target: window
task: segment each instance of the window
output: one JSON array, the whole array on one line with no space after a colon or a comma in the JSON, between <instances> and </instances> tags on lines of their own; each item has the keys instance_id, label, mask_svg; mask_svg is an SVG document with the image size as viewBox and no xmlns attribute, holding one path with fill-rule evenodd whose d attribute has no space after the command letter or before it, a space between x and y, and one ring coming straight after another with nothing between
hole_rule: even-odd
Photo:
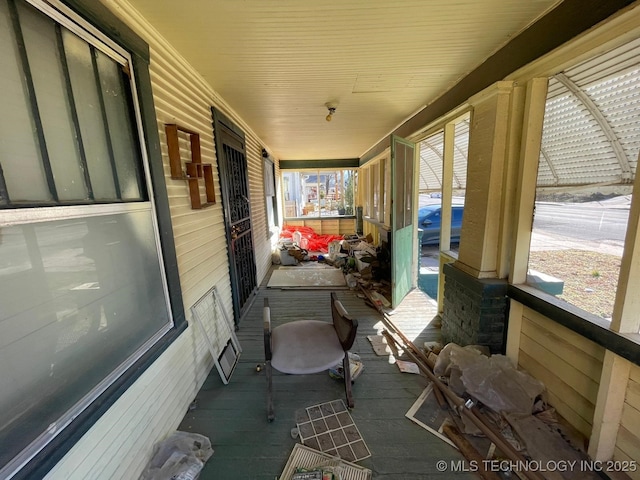
<instances>
[{"instance_id":1,"label":"window","mask_svg":"<svg viewBox=\"0 0 640 480\"><path fill-rule=\"evenodd\" d=\"M426 138L419 143L420 153L420 166L419 189L420 194L427 198L441 199L443 183L444 145L444 130L439 130L438 132Z\"/></svg>"},{"instance_id":2,"label":"window","mask_svg":"<svg viewBox=\"0 0 640 480\"><path fill-rule=\"evenodd\" d=\"M283 195L285 206L285 217L290 218L303 217L308 218L350 216L354 216L355 170L322 170L286 171L282 173L283 185Z\"/></svg>"},{"instance_id":3,"label":"window","mask_svg":"<svg viewBox=\"0 0 640 480\"><path fill-rule=\"evenodd\" d=\"M363 200L363 214L365 218L370 218L372 214L372 195L370 177L371 179L371 166L366 166L361 169L360 173L361 177L361 181L360 183L362 191L361 196Z\"/></svg>"},{"instance_id":4,"label":"window","mask_svg":"<svg viewBox=\"0 0 640 480\"><path fill-rule=\"evenodd\" d=\"M379 162L370 170L371 176L371 191L372 195L371 202L371 206L372 210L371 217L379 221L382 214L381 191L381 184L380 182L381 176L381 166L384 165L384 162ZM382 175L384 175L383 171Z\"/></svg>"},{"instance_id":5,"label":"window","mask_svg":"<svg viewBox=\"0 0 640 480\"><path fill-rule=\"evenodd\" d=\"M465 114L447 125L444 129L438 131L420 142L420 170L419 183L421 212L427 212L442 204L443 194L447 194L450 188L452 205L451 216L450 241L441 249L455 253L460 239L466 189L466 179L469 137L469 114ZM440 233L439 224L436 232L434 227L426 229L422 241L423 245L436 245L440 243L439 239L435 242L435 237L439 237Z\"/></svg>"},{"instance_id":6,"label":"window","mask_svg":"<svg viewBox=\"0 0 640 480\"><path fill-rule=\"evenodd\" d=\"M144 147L140 144L140 127L129 53L106 39L65 8L51 1L34 6L21 0L0 0L0 102L4 109L0 121L0 297L0 455L0 477L9 478L68 427L73 420L147 352L174 326L160 247L156 212L152 197Z\"/></svg>"},{"instance_id":7,"label":"window","mask_svg":"<svg viewBox=\"0 0 640 480\"><path fill-rule=\"evenodd\" d=\"M635 120L640 113L640 43L636 40L557 74L549 79L538 168L534 217L528 264L527 283L606 321L612 318L631 201L632 183L635 177L640 146L640 131Z\"/></svg>"},{"instance_id":8,"label":"window","mask_svg":"<svg viewBox=\"0 0 640 480\"><path fill-rule=\"evenodd\" d=\"M279 224L278 219L275 181L275 167L273 162L267 158L263 158L264 169L264 173L263 177L264 181L265 201L266 208L267 226L268 233L271 234L274 228Z\"/></svg>"},{"instance_id":9,"label":"window","mask_svg":"<svg viewBox=\"0 0 640 480\"><path fill-rule=\"evenodd\" d=\"M391 210L389 201L390 197L390 181L391 175L388 158L381 158L368 163L361 169L363 181L363 198L365 199L363 213L367 219L387 225L390 223Z\"/></svg>"}]
</instances>

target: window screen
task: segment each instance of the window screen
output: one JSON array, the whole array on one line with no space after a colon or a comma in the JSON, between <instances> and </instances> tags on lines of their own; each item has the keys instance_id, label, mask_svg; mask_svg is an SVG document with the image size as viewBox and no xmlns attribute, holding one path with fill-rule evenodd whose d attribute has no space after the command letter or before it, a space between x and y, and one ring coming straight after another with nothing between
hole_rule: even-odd
<instances>
[{"instance_id":1,"label":"window screen","mask_svg":"<svg viewBox=\"0 0 640 480\"><path fill-rule=\"evenodd\" d=\"M24 2L3 0L0 4L0 54L5 66L0 73L0 98L5 114L0 121L4 139L0 144L0 157L2 161L0 206L10 207L107 202L126 200L143 200L146 195L142 187L140 149L132 113L128 64L121 63Z\"/></svg>"}]
</instances>

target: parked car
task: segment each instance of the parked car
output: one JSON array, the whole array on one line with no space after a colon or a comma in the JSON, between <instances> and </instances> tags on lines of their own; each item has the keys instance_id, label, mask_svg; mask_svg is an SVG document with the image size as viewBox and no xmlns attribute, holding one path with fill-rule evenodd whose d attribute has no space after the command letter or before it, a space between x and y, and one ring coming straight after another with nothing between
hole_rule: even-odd
<instances>
[{"instance_id":1,"label":"parked car","mask_svg":"<svg viewBox=\"0 0 640 480\"><path fill-rule=\"evenodd\" d=\"M441 219L441 205L437 204L421 207L418 212L418 228L423 231L421 245L439 245L440 241ZM464 207L463 205L452 205L451 235L451 243L459 243Z\"/></svg>"}]
</instances>

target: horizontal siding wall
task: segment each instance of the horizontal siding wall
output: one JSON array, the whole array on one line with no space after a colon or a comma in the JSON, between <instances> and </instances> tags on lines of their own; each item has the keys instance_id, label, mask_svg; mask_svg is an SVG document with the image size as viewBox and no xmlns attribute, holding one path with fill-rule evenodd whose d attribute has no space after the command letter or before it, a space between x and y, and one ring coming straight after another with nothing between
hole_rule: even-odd
<instances>
[{"instance_id":1,"label":"horizontal siding wall","mask_svg":"<svg viewBox=\"0 0 640 480\"><path fill-rule=\"evenodd\" d=\"M618 433L614 455L614 460L633 462L640 465L640 367L634 364L631 368L622 414L621 424ZM640 470L633 472L626 472L633 480L640 480Z\"/></svg>"},{"instance_id":2,"label":"horizontal siding wall","mask_svg":"<svg viewBox=\"0 0 640 480\"><path fill-rule=\"evenodd\" d=\"M378 225L365 220L363 222L363 231L364 235L371 235L373 239L373 243L378 246L380 234L380 228Z\"/></svg>"},{"instance_id":3,"label":"horizontal siding wall","mask_svg":"<svg viewBox=\"0 0 640 480\"><path fill-rule=\"evenodd\" d=\"M519 366L544 383L548 394L549 403L556 409L558 413L587 438L591 435L594 414L605 349L525 306L523 314L519 356Z\"/></svg>"},{"instance_id":4,"label":"horizontal siding wall","mask_svg":"<svg viewBox=\"0 0 640 480\"><path fill-rule=\"evenodd\" d=\"M210 288L216 284L226 312L232 312L232 305L226 242L212 127L211 105L217 107L245 131L258 285L266 275L271 263L271 243L267 234L261 151L263 146L257 137L163 38L123 0L106 0L102 2L150 44L150 71L176 248L184 306L189 323L191 319L190 307ZM191 322L189 327L110 409L47 476L51 479L111 479L138 478L151 456L153 444L175 430L213 365L207 346L199 330ZM201 210L191 209L188 186L185 180L171 180L165 132L165 123L174 123L200 133L202 162L213 164L217 204ZM189 144L186 137L180 137L182 161L189 158ZM206 330L212 330L211 325L205 325Z\"/></svg>"}]
</instances>

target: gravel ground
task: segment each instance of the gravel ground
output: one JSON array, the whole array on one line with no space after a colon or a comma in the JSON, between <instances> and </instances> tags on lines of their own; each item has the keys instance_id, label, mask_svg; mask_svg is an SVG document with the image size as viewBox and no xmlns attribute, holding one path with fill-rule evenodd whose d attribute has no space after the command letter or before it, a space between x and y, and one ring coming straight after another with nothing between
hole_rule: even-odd
<instances>
[{"instance_id":1,"label":"gravel ground","mask_svg":"<svg viewBox=\"0 0 640 480\"><path fill-rule=\"evenodd\" d=\"M609 319L612 315L621 261L620 257L608 254L590 251L573 249L569 250L558 250L534 251L530 252L529 268L545 273L564 280L563 294L557 297L590 313Z\"/></svg>"}]
</instances>

